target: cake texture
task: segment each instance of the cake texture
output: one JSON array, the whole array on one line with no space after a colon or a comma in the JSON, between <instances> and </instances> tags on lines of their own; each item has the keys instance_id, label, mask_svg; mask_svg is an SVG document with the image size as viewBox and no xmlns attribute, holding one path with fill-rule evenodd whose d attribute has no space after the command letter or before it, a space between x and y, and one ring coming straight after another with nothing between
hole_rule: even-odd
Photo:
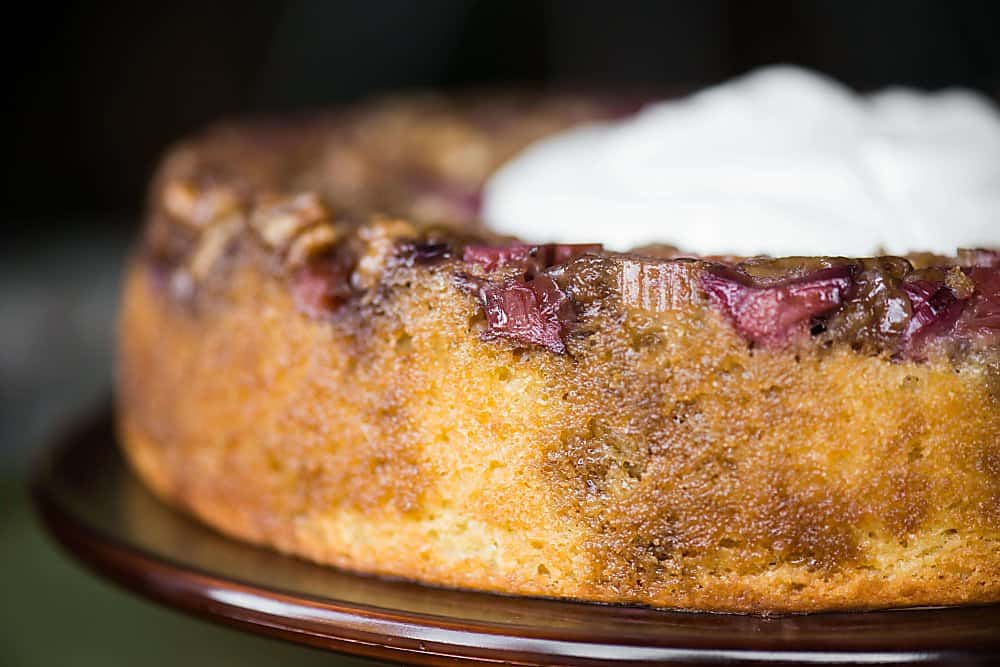
<instances>
[{"instance_id":1,"label":"cake texture","mask_svg":"<svg viewBox=\"0 0 1000 667\"><path fill-rule=\"evenodd\" d=\"M531 245L494 234L477 222L478 190L493 170L530 141L574 124L620 113L611 103L567 97L443 99L422 97L383 101L300 122L221 126L171 151L154 182L146 231L128 269L121 312L117 402L122 446L135 470L159 496L231 536L350 570L470 589L697 610L764 613L1000 602L1000 253L965 249L952 257L786 258L689 257L665 245L612 254L595 245Z\"/></svg>"}]
</instances>

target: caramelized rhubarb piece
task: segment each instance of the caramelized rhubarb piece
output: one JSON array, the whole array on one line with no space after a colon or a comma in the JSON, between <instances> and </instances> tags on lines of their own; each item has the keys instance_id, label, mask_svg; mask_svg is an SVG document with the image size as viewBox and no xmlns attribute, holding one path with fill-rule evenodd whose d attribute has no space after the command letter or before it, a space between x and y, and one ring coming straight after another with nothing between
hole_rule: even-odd
<instances>
[{"instance_id":1,"label":"caramelized rhubarb piece","mask_svg":"<svg viewBox=\"0 0 1000 667\"><path fill-rule=\"evenodd\" d=\"M807 277L766 287L755 287L747 276L727 267L716 266L702 276L702 285L712 300L732 322L741 335L756 344L771 347L779 347L788 343L797 332L803 331L812 318L825 314L838 307L851 283L849 266L838 266L818 271Z\"/></svg>"},{"instance_id":2,"label":"caramelized rhubarb piece","mask_svg":"<svg viewBox=\"0 0 1000 667\"><path fill-rule=\"evenodd\" d=\"M567 325L573 318L573 311L569 299L549 275L540 275L531 280L511 279L504 282L491 282L459 273L456 277L456 285L464 291L475 294L486 315L487 328L482 337L484 341L503 338L530 345L538 345L556 353L565 353L564 335Z\"/></svg>"},{"instance_id":3,"label":"caramelized rhubarb piece","mask_svg":"<svg viewBox=\"0 0 1000 667\"><path fill-rule=\"evenodd\" d=\"M990 268L979 267L969 270L968 275L975 286L975 290L968 307L958 325L957 330L959 334L967 337L994 336L1000 335L1000 265Z\"/></svg>"},{"instance_id":4,"label":"caramelized rhubarb piece","mask_svg":"<svg viewBox=\"0 0 1000 667\"><path fill-rule=\"evenodd\" d=\"M584 253L601 251L601 246L592 244L555 244L533 245L516 243L506 246L471 245L464 247L463 258L464 262L481 265L486 273L505 268L517 268L520 274L503 282L493 282L468 276L458 276L459 286L468 291L475 291L486 314L487 328L483 339L505 338L527 344L539 345L559 354L565 351L563 338L567 324L574 316L570 300L551 276L543 272L550 268L564 264Z\"/></svg>"},{"instance_id":5,"label":"caramelized rhubarb piece","mask_svg":"<svg viewBox=\"0 0 1000 667\"><path fill-rule=\"evenodd\" d=\"M933 337L945 335L951 331L966 305L966 299L959 299L951 288L941 281L923 280L914 280L903 284L902 288L910 300L912 314L902 338L904 356L913 359L921 359L924 355L923 351L928 341Z\"/></svg>"}]
</instances>

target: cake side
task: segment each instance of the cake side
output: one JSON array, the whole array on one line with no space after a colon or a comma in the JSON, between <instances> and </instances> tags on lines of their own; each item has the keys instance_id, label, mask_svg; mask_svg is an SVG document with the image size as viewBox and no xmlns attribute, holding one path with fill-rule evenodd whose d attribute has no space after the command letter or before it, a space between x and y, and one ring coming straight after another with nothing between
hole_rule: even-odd
<instances>
[{"instance_id":1,"label":"cake side","mask_svg":"<svg viewBox=\"0 0 1000 667\"><path fill-rule=\"evenodd\" d=\"M228 533L327 564L438 584L521 594L740 612L790 611L979 602L1000 599L1000 427L994 381L982 366L955 367L947 360L895 362L846 350L754 351L721 314L699 304L661 311L632 307L613 290L594 308L587 336L569 337L565 354L508 340L483 341L484 314L478 301L455 284L464 266L452 261L386 272L378 304L321 319L304 315L288 287L251 260L232 265L226 289L193 308L164 291L155 266L139 259L131 269L123 308L119 406L123 444L137 470L162 496Z\"/></svg>"}]
</instances>

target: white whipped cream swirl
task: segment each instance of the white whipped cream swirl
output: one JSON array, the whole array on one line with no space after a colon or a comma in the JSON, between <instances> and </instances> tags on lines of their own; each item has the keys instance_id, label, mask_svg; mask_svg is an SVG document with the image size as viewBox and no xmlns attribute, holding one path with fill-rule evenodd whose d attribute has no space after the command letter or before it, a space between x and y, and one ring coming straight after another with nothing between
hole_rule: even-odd
<instances>
[{"instance_id":1,"label":"white whipped cream swirl","mask_svg":"<svg viewBox=\"0 0 1000 667\"><path fill-rule=\"evenodd\" d=\"M927 251L952 254L957 247L1000 247L1000 114L987 98L963 89L931 94L892 88L864 97L829 79L792 67L771 67L680 100L652 104L628 120L575 128L533 144L499 171L486 186L483 217L496 230L536 241L602 242L610 249L623 250L648 243L668 243L700 254L849 255Z\"/></svg>"}]
</instances>

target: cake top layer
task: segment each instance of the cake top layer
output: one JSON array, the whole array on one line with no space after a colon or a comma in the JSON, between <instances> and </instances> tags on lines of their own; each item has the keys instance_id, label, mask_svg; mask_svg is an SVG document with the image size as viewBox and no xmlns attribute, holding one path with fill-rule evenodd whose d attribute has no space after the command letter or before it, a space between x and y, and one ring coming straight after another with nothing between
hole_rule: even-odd
<instances>
[{"instance_id":1,"label":"cake top layer","mask_svg":"<svg viewBox=\"0 0 1000 667\"><path fill-rule=\"evenodd\" d=\"M585 322L608 304L657 312L705 307L720 313L751 346L766 348L848 345L866 353L918 361L936 354L964 357L996 352L1000 327L1000 254L993 251L961 251L955 256L920 255L861 259L693 257L668 246L646 246L623 253L606 251L601 245L529 244L495 234L478 223L480 189L490 174L520 149L543 136L574 125L619 114L622 108L604 101L571 97L450 99L423 97L386 101L294 123L222 126L176 149L166 160L154 187L143 253L174 297L184 302L224 286L229 265L251 260L287 282L302 311L315 318L335 318L340 310L370 307L398 276L449 272L457 297L478 299L486 319L483 338L568 353L572 337L586 334Z\"/></svg>"}]
</instances>

